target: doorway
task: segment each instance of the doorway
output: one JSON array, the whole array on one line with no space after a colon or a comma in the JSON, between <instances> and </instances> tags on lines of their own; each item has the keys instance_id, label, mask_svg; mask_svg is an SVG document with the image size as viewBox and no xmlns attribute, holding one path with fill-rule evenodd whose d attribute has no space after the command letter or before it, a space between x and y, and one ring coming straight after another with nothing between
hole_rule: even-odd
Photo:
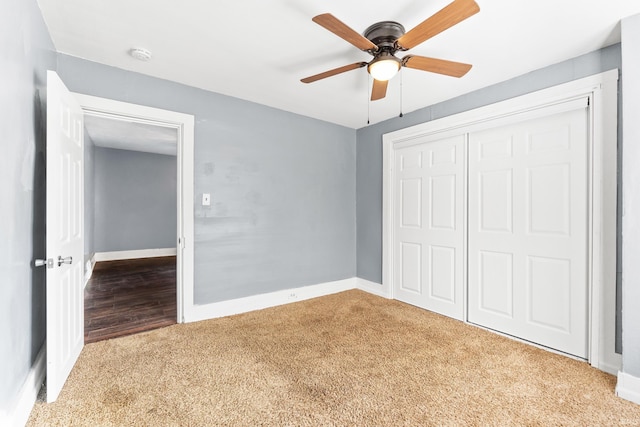
<instances>
[{"instance_id":1,"label":"doorway","mask_svg":"<svg viewBox=\"0 0 640 427\"><path fill-rule=\"evenodd\" d=\"M174 243L175 253L169 254L162 252L154 255L159 256L175 256L175 289L176 299L175 321L181 323L188 320L189 315L193 309L193 299L194 275L193 271L194 259L194 217L193 213L194 175L194 117L191 115L102 98L75 93L74 96L78 101L86 117L107 119L122 123L131 123L144 127L152 126L170 130L176 135L175 150L177 162L176 173L176 230ZM87 265L87 280L96 259Z\"/></svg>"},{"instance_id":2,"label":"doorway","mask_svg":"<svg viewBox=\"0 0 640 427\"><path fill-rule=\"evenodd\" d=\"M84 330L86 343L128 335L177 323L176 311L177 173L177 129L85 114L84 168L85 172L85 262L89 260L92 274L85 286Z\"/></svg>"}]
</instances>

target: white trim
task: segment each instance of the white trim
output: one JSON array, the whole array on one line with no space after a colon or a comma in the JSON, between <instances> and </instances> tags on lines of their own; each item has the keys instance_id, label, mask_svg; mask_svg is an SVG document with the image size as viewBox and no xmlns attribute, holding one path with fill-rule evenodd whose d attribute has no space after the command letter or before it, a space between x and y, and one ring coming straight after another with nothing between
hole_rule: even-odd
<instances>
[{"instance_id":1,"label":"white trim","mask_svg":"<svg viewBox=\"0 0 640 427\"><path fill-rule=\"evenodd\" d=\"M195 119L193 115L123 102L81 94L73 93L86 113L95 116L140 123L151 124L176 129L178 137L177 162L178 197L177 204L177 237L176 246L181 249L177 253L177 321L182 324L194 308L193 300L194 290L194 172L194 131Z\"/></svg>"},{"instance_id":2,"label":"white trim","mask_svg":"<svg viewBox=\"0 0 640 427\"><path fill-rule=\"evenodd\" d=\"M631 375L623 372L618 372L618 379L615 391L616 395L621 398L628 400L637 404L640 404L640 378Z\"/></svg>"},{"instance_id":3,"label":"white trim","mask_svg":"<svg viewBox=\"0 0 640 427\"><path fill-rule=\"evenodd\" d=\"M191 322L222 317L258 310L323 296L354 289L356 288L356 277L342 280L284 290L225 301L203 305L195 305L193 310L190 313L190 317L186 318L184 322Z\"/></svg>"},{"instance_id":4,"label":"white trim","mask_svg":"<svg viewBox=\"0 0 640 427\"><path fill-rule=\"evenodd\" d=\"M389 148L390 143L396 144L434 134L444 134L444 138L448 133L457 134L467 133L469 129L474 131L494 126L495 120L508 119L512 116L526 112L536 111L549 106L562 103L591 94L595 90L599 90L604 82L617 82L619 70L615 69L580 79L485 106L409 127L383 135L383 147Z\"/></svg>"},{"instance_id":5,"label":"white trim","mask_svg":"<svg viewBox=\"0 0 640 427\"><path fill-rule=\"evenodd\" d=\"M0 413L0 425L5 426L24 426L27 422L37 398L40 389L44 381L46 370L46 341L39 351L35 361L29 372L25 381L18 395L17 404L12 408L8 409L9 413Z\"/></svg>"},{"instance_id":6,"label":"white trim","mask_svg":"<svg viewBox=\"0 0 640 427\"><path fill-rule=\"evenodd\" d=\"M403 129L383 135L383 288L393 298L393 225L394 211L393 207L394 151L397 146L409 145L426 136L437 136L441 138L483 129L511 120L514 115L524 113L545 115L544 108L563 108L560 104L587 97L591 103L591 161L590 228L589 232L590 252L590 270L589 275L590 297L589 360L592 365L607 372L620 369L621 358L615 351L615 304L616 258L617 118L617 91L618 69L609 71L493 104Z\"/></svg>"},{"instance_id":7,"label":"white trim","mask_svg":"<svg viewBox=\"0 0 640 427\"><path fill-rule=\"evenodd\" d=\"M85 276L84 278L85 282L84 284L85 288L92 275L96 262L95 253L93 253L89 260L86 261L85 266Z\"/></svg>"},{"instance_id":8,"label":"white trim","mask_svg":"<svg viewBox=\"0 0 640 427\"><path fill-rule=\"evenodd\" d=\"M592 365L606 372L613 374L622 367L622 355L615 353L617 257L617 166L618 70L612 70L604 77L599 90L594 90L592 96L593 106L591 110L592 128L592 160L591 225L591 291L591 343L589 360Z\"/></svg>"},{"instance_id":9,"label":"white trim","mask_svg":"<svg viewBox=\"0 0 640 427\"><path fill-rule=\"evenodd\" d=\"M387 291L382 284L377 283L364 279L356 277L356 288L374 295L389 299L391 296Z\"/></svg>"},{"instance_id":10,"label":"white trim","mask_svg":"<svg viewBox=\"0 0 640 427\"><path fill-rule=\"evenodd\" d=\"M111 261L118 260L134 259L149 258L171 256L176 256L177 252L176 248L159 248L155 249L130 250L124 251L96 252L94 255L95 262Z\"/></svg>"},{"instance_id":11,"label":"white trim","mask_svg":"<svg viewBox=\"0 0 640 427\"><path fill-rule=\"evenodd\" d=\"M393 270L393 241L394 237L393 226L393 219L395 216L393 198L393 182L394 178L393 169L394 162L393 141L388 134L383 134L383 169L382 173L383 177L383 187L382 204L383 210L382 215L383 219L382 228L382 280L383 292L393 299L393 292L392 288L394 271Z\"/></svg>"},{"instance_id":12,"label":"white trim","mask_svg":"<svg viewBox=\"0 0 640 427\"><path fill-rule=\"evenodd\" d=\"M611 375L616 375L619 371L622 365L621 358L623 357L619 354L615 354L616 358L612 358L612 362L604 362L602 359L597 367L598 369Z\"/></svg>"}]
</instances>

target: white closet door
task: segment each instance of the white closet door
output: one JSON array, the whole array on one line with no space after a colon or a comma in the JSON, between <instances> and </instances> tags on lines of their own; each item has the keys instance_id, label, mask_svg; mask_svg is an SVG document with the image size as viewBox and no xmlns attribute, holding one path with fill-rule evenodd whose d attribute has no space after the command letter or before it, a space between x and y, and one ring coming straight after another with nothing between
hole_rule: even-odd
<instances>
[{"instance_id":1,"label":"white closet door","mask_svg":"<svg viewBox=\"0 0 640 427\"><path fill-rule=\"evenodd\" d=\"M588 220L587 119L586 108L579 108L545 117L469 134L469 255L468 321L583 358L587 357L588 316L587 235Z\"/></svg>"},{"instance_id":2,"label":"white closet door","mask_svg":"<svg viewBox=\"0 0 640 427\"><path fill-rule=\"evenodd\" d=\"M454 137L398 149L395 154L394 247L394 298L457 319L463 320L464 250L464 228L465 136Z\"/></svg>"}]
</instances>

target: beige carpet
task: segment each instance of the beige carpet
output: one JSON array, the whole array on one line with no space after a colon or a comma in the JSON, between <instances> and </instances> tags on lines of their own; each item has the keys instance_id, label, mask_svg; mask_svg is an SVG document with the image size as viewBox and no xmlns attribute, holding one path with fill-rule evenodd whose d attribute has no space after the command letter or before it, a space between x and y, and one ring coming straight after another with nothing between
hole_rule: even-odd
<instances>
[{"instance_id":1,"label":"beige carpet","mask_svg":"<svg viewBox=\"0 0 640 427\"><path fill-rule=\"evenodd\" d=\"M567 425L585 426L640 425L640 406L613 396L616 378L576 361L398 302L372 296L358 290L236 316L189 324L177 325L136 335L87 345L56 403L36 403L28 426L330 426Z\"/></svg>"}]
</instances>

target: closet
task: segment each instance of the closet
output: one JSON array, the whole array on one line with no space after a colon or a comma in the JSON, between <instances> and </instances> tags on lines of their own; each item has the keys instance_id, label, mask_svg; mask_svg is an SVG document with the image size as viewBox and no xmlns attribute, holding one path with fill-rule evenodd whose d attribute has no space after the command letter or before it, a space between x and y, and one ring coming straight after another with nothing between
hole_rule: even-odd
<instances>
[{"instance_id":1,"label":"closet","mask_svg":"<svg viewBox=\"0 0 640 427\"><path fill-rule=\"evenodd\" d=\"M392 187L393 191L392 290L394 298L441 314L472 323L585 359L589 353L589 249L588 245L589 209L589 97L583 96L486 122L481 126L467 126L408 139L394 146Z\"/></svg>"}]
</instances>

